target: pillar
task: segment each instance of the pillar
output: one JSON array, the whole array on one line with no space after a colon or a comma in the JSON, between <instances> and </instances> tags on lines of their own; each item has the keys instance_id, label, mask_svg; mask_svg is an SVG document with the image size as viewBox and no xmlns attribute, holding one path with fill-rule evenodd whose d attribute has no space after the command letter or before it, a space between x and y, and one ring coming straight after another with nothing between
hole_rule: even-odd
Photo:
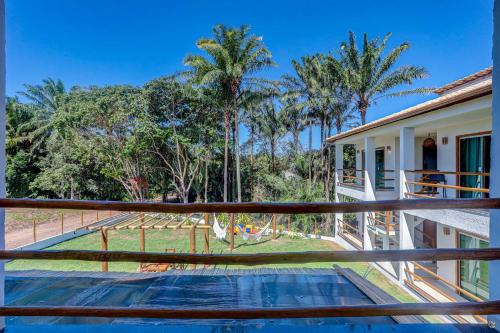
<instances>
[{"instance_id":1,"label":"pillar","mask_svg":"<svg viewBox=\"0 0 500 333\"><path fill-rule=\"evenodd\" d=\"M6 78L5 57L5 5L4 0L0 0L0 198L6 198L5 175L6 161L5 148L6 128L5 105L5 82ZM5 209L0 209L0 250L5 250ZM5 279L4 266L4 260L0 264L0 306L4 306L4 283ZM0 329L5 328L5 322L4 318L0 318Z\"/></svg>"},{"instance_id":2,"label":"pillar","mask_svg":"<svg viewBox=\"0 0 500 333\"><path fill-rule=\"evenodd\" d=\"M400 147L399 151L400 155L399 160L400 164L399 171L399 195L400 199L405 199L405 192L412 191L412 186L408 187L405 182L408 180L413 180L413 173L407 173L406 170L415 170L415 133L414 128L404 127L400 129ZM413 234L414 224L413 217L404 211L400 211L399 216L399 243L400 249L414 249ZM404 269L405 267L412 270L412 267L404 262L400 262L398 276L401 283L405 276Z\"/></svg>"},{"instance_id":3,"label":"pillar","mask_svg":"<svg viewBox=\"0 0 500 333\"><path fill-rule=\"evenodd\" d=\"M364 178L364 183L365 201L376 201L375 192L375 152L376 148L375 143L375 137L365 137L364 141L365 149L365 155ZM368 216L369 212L364 212L362 221L363 248L366 250L373 250L373 243L372 238L368 230L369 221Z\"/></svg>"},{"instance_id":4,"label":"pillar","mask_svg":"<svg viewBox=\"0 0 500 333\"><path fill-rule=\"evenodd\" d=\"M493 15L493 71L493 92L492 115L491 157L491 170L499 170L500 166L500 0L495 0ZM489 261L489 286L490 300L500 300L500 282L498 278L500 275L500 261ZM500 224L490 222L490 247L500 247ZM500 176L493 174L490 178L490 196L494 198L500 197ZM500 315L489 315L488 319L499 331L500 325ZM494 209L490 211L490 221L498 222L500 219L500 210Z\"/></svg>"},{"instance_id":5,"label":"pillar","mask_svg":"<svg viewBox=\"0 0 500 333\"><path fill-rule=\"evenodd\" d=\"M335 190L341 179L343 171L343 155L344 145L336 143L335 146L335 174L334 172ZM339 225L339 221L343 221L343 213L335 213L334 218L335 219L334 223L336 228L334 233L338 232ZM334 196L337 203L342 201L340 196L336 190Z\"/></svg>"},{"instance_id":6,"label":"pillar","mask_svg":"<svg viewBox=\"0 0 500 333\"><path fill-rule=\"evenodd\" d=\"M145 231L146 231L145 229L141 227L139 230L140 236L140 252L145 252L146 246Z\"/></svg>"}]
</instances>

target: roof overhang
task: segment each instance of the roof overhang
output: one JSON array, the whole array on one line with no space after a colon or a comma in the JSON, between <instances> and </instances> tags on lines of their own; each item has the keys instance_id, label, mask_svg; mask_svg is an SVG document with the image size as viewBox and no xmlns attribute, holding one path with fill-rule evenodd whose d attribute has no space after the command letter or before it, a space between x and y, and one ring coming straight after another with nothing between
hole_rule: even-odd
<instances>
[{"instance_id":1,"label":"roof overhang","mask_svg":"<svg viewBox=\"0 0 500 333\"><path fill-rule=\"evenodd\" d=\"M396 113L369 123L335 135L327 139L328 143L333 143L339 140L376 128L417 116L442 109L448 107L492 94L492 83L490 79L473 86L465 88L454 93L447 94Z\"/></svg>"}]
</instances>

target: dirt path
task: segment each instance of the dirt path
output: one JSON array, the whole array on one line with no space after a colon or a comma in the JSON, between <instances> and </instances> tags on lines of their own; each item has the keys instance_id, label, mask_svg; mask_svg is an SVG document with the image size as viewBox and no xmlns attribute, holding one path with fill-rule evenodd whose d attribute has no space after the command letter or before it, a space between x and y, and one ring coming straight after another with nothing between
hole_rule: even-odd
<instances>
[{"instance_id":1,"label":"dirt path","mask_svg":"<svg viewBox=\"0 0 500 333\"><path fill-rule=\"evenodd\" d=\"M34 242L33 221L36 220L36 239L37 241L56 236L64 232L72 231L82 226L82 211L70 210L41 210L19 209L6 209L6 232L5 236L6 242L6 248L10 249L29 244ZM83 215L83 225L87 225L95 222L97 218L97 211L85 211ZM99 213L99 219L106 218L116 213L114 212L103 211Z\"/></svg>"}]
</instances>

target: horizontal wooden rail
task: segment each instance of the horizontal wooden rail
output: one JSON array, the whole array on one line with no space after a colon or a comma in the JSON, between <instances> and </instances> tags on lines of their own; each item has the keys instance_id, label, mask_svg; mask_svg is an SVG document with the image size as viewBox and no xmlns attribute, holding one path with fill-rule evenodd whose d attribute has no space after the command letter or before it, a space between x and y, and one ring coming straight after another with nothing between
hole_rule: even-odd
<instances>
[{"instance_id":1,"label":"horizontal wooden rail","mask_svg":"<svg viewBox=\"0 0 500 333\"><path fill-rule=\"evenodd\" d=\"M481 188L465 187L452 185L448 185L437 183L422 182L410 181L406 181L407 184L424 186L433 188L432 187L449 189L453 189L461 191L478 192L485 193L489 193L489 189Z\"/></svg>"},{"instance_id":2,"label":"horizontal wooden rail","mask_svg":"<svg viewBox=\"0 0 500 333\"><path fill-rule=\"evenodd\" d=\"M252 202L244 203L190 203L186 204L178 203L121 202L115 201L87 201L43 199L0 199L0 207L7 208L67 209L88 210L101 210L147 212L174 213L180 214L191 213L241 213L296 214L345 213L397 210L442 209L500 209L500 198L463 199L416 200L391 200L335 203L327 202L303 203L256 203Z\"/></svg>"},{"instance_id":3,"label":"horizontal wooden rail","mask_svg":"<svg viewBox=\"0 0 500 333\"><path fill-rule=\"evenodd\" d=\"M413 265L419 269L422 270L430 275L436 279L442 282L450 287L476 301L477 302L482 302L483 300L475 295L455 284L451 282L450 282L439 275L435 273L426 267L423 266L416 262L412 262Z\"/></svg>"},{"instance_id":4,"label":"horizontal wooden rail","mask_svg":"<svg viewBox=\"0 0 500 333\"><path fill-rule=\"evenodd\" d=\"M8 306L0 307L0 316L49 316L82 317L131 318L195 319L259 319L282 318L311 318L344 317L391 316L424 315L483 315L500 314L500 301L489 301L480 303L465 302L459 303L406 303L319 307L283 308L257 308L235 309L180 309L160 308L100 307L66 306L41 307L37 306Z\"/></svg>"},{"instance_id":5,"label":"horizontal wooden rail","mask_svg":"<svg viewBox=\"0 0 500 333\"><path fill-rule=\"evenodd\" d=\"M482 176L486 177L490 176L490 173L474 172L470 172L450 171L443 171L423 170L405 170L406 172L415 173L426 175L449 175L470 176Z\"/></svg>"},{"instance_id":6,"label":"horizontal wooden rail","mask_svg":"<svg viewBox=\"0 0 500 333\"><path fill-rule=\"evenodd\" d=\"M500 260L500 248L476 249L468 249L440 248L438 249L389 250L363 251L322 251L265 253L249 254L197 254L175 253L153 253L118 251L56 250L50 250L0 251L0 260L10 259L15 260L23 259L42 260L75 260L109 262L142 262L169 263L237 265L245 265L249 266L271 264L292 263L327 262L374 262L397 261L428 261L451 260Z\"/></svg>"}]
</instances>

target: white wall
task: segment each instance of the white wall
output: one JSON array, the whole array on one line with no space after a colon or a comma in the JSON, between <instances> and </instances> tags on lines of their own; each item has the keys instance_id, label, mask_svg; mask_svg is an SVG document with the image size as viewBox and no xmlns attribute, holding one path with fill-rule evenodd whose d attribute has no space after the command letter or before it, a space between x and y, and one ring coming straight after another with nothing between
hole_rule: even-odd
<instances>
[{"instance_id":1,"label":"white wall","mask_svg":"<svg viewBox=\"0 0 500 333\"><path fill-rule=\"evenodd\" d=\"M457 246L456 242L457 232L455 228L451 227L438 223L437 226L437 241L436 243L438 248L456 248ZM456 283L456 272L457 266L456 261L437 261L437 273L449 282ZM448 228L450 231L449 235L444 235L444 228Z\"/></svg>"}]
</instances>

